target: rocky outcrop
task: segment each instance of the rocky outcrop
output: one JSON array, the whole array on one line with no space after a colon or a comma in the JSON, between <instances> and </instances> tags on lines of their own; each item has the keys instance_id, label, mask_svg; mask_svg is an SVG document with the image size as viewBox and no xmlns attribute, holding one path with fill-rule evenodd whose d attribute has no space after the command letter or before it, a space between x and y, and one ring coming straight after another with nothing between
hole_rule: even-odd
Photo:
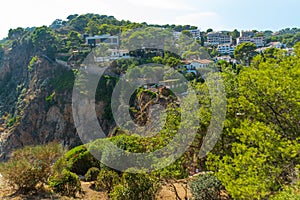
<instances>
[{"instance_id":1,"label":"rocky outcrop","mask_svg":"<svg viewBox=\"0 0 300 200\"><path fill-rule=\"evenodd\" d=\"M60 141L66 144L73 144L78 143L75 129L72 125L71 112L71 105L60 101L54 97L55 104L46 101L47 96L51 95L53 89L48 80L54 77L54 72L59 66L52 62L41 56L38 59L30 68L28 67L33 55L29 56L27 52L21 46L17 49L12 49L7 52L5 56L6 60L1 63L1 72L2 76L0 82L2 86L1 97L1 113L2 118L1 123L2 130L0 133L1 158L5 158L7 153L16 148L28 145L41 144L56 140ZM65 99L71 99L70 92L65 92Z\"/></svg>"},{"instance_id":2,"label":"rocky outcrop","mask_svg":"<svg viewBox=\"0 0 300 200\"><path fill-rule=\"evenodd\" d=\"M0 64L0 118L0 159L6 158L9 152L14 149L28 145L42 144L54 141L58 141L65 145L72 147L81 144L79 137L78 137L73 123L71 102L72 96L72 89L57 91L51 82L57 74L64 73L68 70L45 56L39 55L37 60L32 64L33 53L26 50L25 46L20 45L16 48L7 50L4 58ZM33 65L29 67L30 63Z\"/></svg>"}]
</instances>

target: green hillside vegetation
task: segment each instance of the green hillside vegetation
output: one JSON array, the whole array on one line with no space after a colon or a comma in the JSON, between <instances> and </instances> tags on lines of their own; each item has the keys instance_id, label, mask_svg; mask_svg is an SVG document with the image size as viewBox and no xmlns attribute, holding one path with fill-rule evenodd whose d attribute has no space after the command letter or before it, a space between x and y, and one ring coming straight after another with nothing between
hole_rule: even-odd
<instances>
[{"instance_id":1,"label":"green hillside vegetation","mask_svg":"<svg viewBox=\"0 0 300 200\"><path fill-rule=\"evenodd\" d=\"M300 150L299 137L299 121L300 117L299 108L300 93L299 88L300 44L296 44L295 48L296 56L289 56L280 51L271 56L259 55L255 57L250 67L242 67L238 74L229 66L222 66L222 74L224 78L227 91L227 115L223 134L217 145L208 157L198 160L197 165L200 169L213 171L216 176L233 199L264 199L269 197L275 199L285 195L299 195L299 155ZM110 140L119 147L129 152L142 152L153 151L164 146L170 137L171 126L178 123L176 118L169 118L166 127L159 135L149 138L142 138L138 136L130 136L122 134L111 138L98 140L84 147L77 147L69 152L62 158L67 160L66 170L81 174L87 173L88 168L96 167L100 170L114 170L106 167L96 160L88 153L89 149L96 149L102 159L114 159L114 162L118 162L118 158L109 156L114 152L106 152L101 149L104 140ZM162 181L169 178L187 178L187 170L193 161L192 152L197 152L204 132L207 123L202 122L198 129L197 139L187 152L173 164L166 168L147 175L157 180ZM112 197L124 194L118 190L139 190L135 185L131 187L131 183L127 183L125 173L116 172L119 181L112 181L111 192ZM195 88L200 90L206 83L196 83ZM134 194L147 190L148 186L140 189L142 191L135 191ZM203 118L209 110L201 113ZM146 175L138 179L144 181ZM9 171L15 168L4 168ZM155 181L154 185L149 187L157 187ZM157 190L149 188L152 192ZM128 197L129 200L136 197Z\"/></svg>"},{"instance_id":2,"label":"green hillside vegetation","mask_svg":"<svg viewBox=\"0 0 300 200\"><path fill-rule=\"evenodd\" d=\"M228 193L229 197L236 200L261 199L300 199L300 51L299 32L290 37L281 32L283 42L288 39L287 44L294 47L294 54L278 49L270 49L261 54L253 53L255 47L247 44L239 47L236 56L243 60L242 64L218 63L218 71L223 79L226 90L227 112L221 137L211 152L203 158L197 158L212 117L212 103L208 86L203 78L189 75L182 72L190 81L190 87L196 91L197 98L191 99L181 107L173 100L177 100L173 92L167 89L167 95L150 90L138 88L132 98L130 107L133 117L139 110L135 100L143 95L152 100L159 97L164 104L166 121L158 133L147 133L151 137L142 137L135 132L116 128L111 137L96 140L66 151L63 146L56 143L27 147L15 150L6 162L0 163L0 172L15 192L31 194L41 190L69 197L83 197L79 176L85 175L85 180L93 181L95 191L106 191L111 199L119 200L154 199L163 185L173 180L186 180L194 199L221 199L222 192ZM177 31L191 30L197 27L168 25L163 26L119 20L111 16L93 14L69 15L67 21L57 20L49 27L43 26L32 30L20 28L10 30L7 41L0 48L0 62L5 50L23 47L30 49L31 58L27 68L31 72L40 56L54 63L55 59L64 60L74 59L77 68L92 50L90 46L84 44L82 37L84 33L95 34L127 34L129 30L144 27L122 44L126 46L131 44L130 39L144 39L151 32L167 38L169 33L154 28L164 28ZM95 99L104 102L105 108L103 116L110 124L114 124L111 107L111 94L122 73L136 66L149 63L162 64L175 69L181 64L184 58L200 54L202 58L210 58L198 41L179 38L176 53L163 50L153 53L152 49L143 51L137 50L130 53L134 58L112 61L111 71L100 79ZM169 144L178 132L180 126L188 127L181 137L189 136L193 130L197 130L195 138L186 152L169 166L161 169L158 163L150 168L160 168L149 173L148 169L138 169L130 165L129 153L147 153L156 151ZM72 91L75 77L80 75L77 69L57 69L52 71L54 75L49 82L51 90L46 100L51 104L54 96L65 91ZM195 102L200 104L199 110L190 110L189 117L201 119L196 126L190 125L189 120L181 120L182 110L192 107ZM103 163L113 163L121 168L125 164L120 162L121 156L128 159L129 166L121 172L104 165ZM105 148L106 142L111 142L124 151L118 157L113 150ZM7 117L11 127L15 122L15 117ZM136 73L145 74L153 72L137 69ZM250 55L242 54L243 48L250 49ZM81 51L75 59L73 54L75 50ZM133 160L143 166L145 160ZM171 72L165 78L170 79L175 77ZM191 177L196 171L201 173L196 177ZM171 147L175 151L181 144ZM174 160L169 154L166 160ZM163 69L155 66L157 71ZM134 79L136 74L130 74Z\"/></svg>"}]
</instances>

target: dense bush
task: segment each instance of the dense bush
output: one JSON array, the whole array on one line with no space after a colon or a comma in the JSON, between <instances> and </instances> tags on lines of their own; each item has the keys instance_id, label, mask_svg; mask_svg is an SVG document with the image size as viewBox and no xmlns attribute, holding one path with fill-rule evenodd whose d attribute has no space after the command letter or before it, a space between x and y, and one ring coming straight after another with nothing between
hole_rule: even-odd
<instances>
[{"instance_id":1,"label":"dense bush","mask_svg":"<svg viewBox=\"0 0 300 200\"><path fill-rule=\"evenodd\" d=\"M30 146L17 150L13 152L10 159L6 162L0 165L0 172L3 176L3 178L7 181L9 185L15 188L20 192L26 194L36 190L37 185L41 186L46 183L48 179L51 174L51 166L54 161L63 154L63 148L60 144L52 143L51 144L38 146Z\"/></svg>"},{"instance_id":2,"label":"dense bush","mask_svg":"<svg viewBox=\"0 0 300 200\"><path fill-rule=\"evenodd\" d=\"M295 170L294 169L293 162L297 162L300 149L300 144L296 141L289 141L264 124L260 123L247 121L242 123L240 128L234 130L235 136L241 140L232 144L232 155L223 156L221 161L220 157L214 157L209 154L206 164L212 166L217 166L214 168L209 168L215 171L215 174L225 187L232 198L237 199L263 199L268 197L272 192L277 191L281 188L280 185L286 184L293 175Z\"/></svg>"},{"instance_id":3,"label":"dense bush","mask_svg":"<svg viewBox=\"0 0 300 200\"><path fill-rule=\"evenodd\" d=\"M50 177L49 182L50 187L52 188L54 192L64 196L69 196L76 197L77 194L81 192L81 184L79 179L77 175L67 170L64 170L60 173L56 173L54 176Z\"/></svg>"},{"instance_id":4,"label":"dense bush","mask_svg":"<svg viewBox=\"0 0 300 200\"><path fill-rule=\"evenodd\" d=\"M296 174L295 174L296 176L294 180L296 181L291 184L291 185L284 186L282 190L282 191L277 192L269 198L271 199L269 200L287 200L285 199L293 200L299 200L300 198L300 178L299 169L300 165L297 165L295 170Z\"/></svg>"},{"instance_id":5,"label":"dense bush","mask_svg":"<svg viewBox=\"0 0 300 200\"><path fill-rule=\"evenodd\" d=\"M65 156L68 163L68 166L71 172L82 175L86 174L88 170L92 167L99 167L99 161L96 159L94 157L87 149L84 145L73 148L68 152L67 152Z\"/></svg>"},{"instance_id":6,"label":"dense bush","mask_svg":"<svg viewBox=\"0 0 300 200\"><path fill-rule=\"evenodd\" d=\"M190 189L194 199L197 200L206 200L219 199L219 196L221 188L221 183L214 175L210 174L202 174L204 175L199 175L196 179L192 181L190 185Z\"/></svg>"},{"instance_id":7,"label":"dense bush","mask_svg":"<svg viewBox=\"0 0 300 200\"><path fill-rule=\"evenodd\" d=\"M249 67L243 67L237 66L236 71L234 75L230 73L223 71L225 82L227 97L227 112L221 139L212 153L207 156L206 163L206 168L213 171L233 199L264 199L269 198L272 194L281 190L282 185L286 185L293 181L295 174L295 165L300 164L300 147L299 138L300 128L299 123L300 109L300 105L297 99L300 99L300 81L299 77L300 73L300 42L294 48L294 55L291 56L281 50L270 49L262 55L254 57L252 63Z\"/></svg>"},{"instance_id":8,"label":"dense bush","mask_svg":"<svg viewBox=\"0 0 300 200\"><path fill-rule=\"evenodd\" d=\"M120 178L117 172L110 170L101 170L97 177L97 180L95 184L96 188L96 190L105 190L109 192L113 189L113 187L119 183L120 182Z\"/></svg>"},{"instance_id":9,"label":"dense bush","mask_svg":"<svg viewBox=\"0 0 300 200\"><path fill-rule=\"evenodd\" d=\"M278 193L270 198L272 200L299 200L300 198L300 185L297 186L299 187L295 186L285 187L284 190Z\"/></svg>"},{"instance_id":10,"label":"dense bush","mask_svg":"<svg viewBox=\"0 0 300 200\"><path fill-rule=\"evenodd\" d=\"M93 167L89 169L85 175L85 180L88 181L93 181L97 180L97 177L100 171L97 167Z\"/></svg>"},{"instance_id":11,"label":"dense bush","mask_svg":"<svg viewBox=\"0 0 300 200\"><path fill-rule=\"evenodd\" d=\"M145 173L136 173L124 172L122 178L120 185L116 185L110 194L111 199L116 200L137 200L135 199L144 200L150 200L155 199L155 197L159 188L159 185L156 179Z\"/></svg>"}]
</instances>

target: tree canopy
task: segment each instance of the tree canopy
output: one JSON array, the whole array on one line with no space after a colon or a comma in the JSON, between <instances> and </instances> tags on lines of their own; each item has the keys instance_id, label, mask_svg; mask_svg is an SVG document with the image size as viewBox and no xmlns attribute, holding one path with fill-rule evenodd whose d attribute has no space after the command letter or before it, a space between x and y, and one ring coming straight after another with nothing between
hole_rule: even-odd
<instances>
[{"instance_id":1,"label":"tree canopy","mask_svg":"<svg viewBox=\"0 0 300 200\"><path fill-rule=\"evenodd\" d=\"M249 65L251 61L251 60L256 54L255 50L257 49L256 45L250 42L246 42L237 46L234 52L234 57L239 60L243 62L244 64Z\"/></svg>"}]
</instances>

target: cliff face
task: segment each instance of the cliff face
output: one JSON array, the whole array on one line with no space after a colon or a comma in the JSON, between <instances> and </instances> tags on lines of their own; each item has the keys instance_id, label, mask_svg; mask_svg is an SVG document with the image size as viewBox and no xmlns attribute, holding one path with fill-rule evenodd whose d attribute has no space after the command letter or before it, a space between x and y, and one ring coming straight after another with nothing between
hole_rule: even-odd
<instances>
[{"instance_id":1,"label":"cliff face","mask_svg":"<svg viewBox=\"0 0 300 200\"><path fill-rule=\"evenodd\" d=\"M56 90L52 83L58 74L70 73L70 69L66 69L43 55L34 57L34 53L27 49L25 45L21 45L12 49L7 49L0 65L0 116L2 116L0 120L0 159L2 159L13 149L27 145L41 144L53 141L58 141L66 145L71 146L79 145L80 141L76 133L76 130L73 124L71 104L72 92L72 88ZM64 81L60 85L65 86Z\"/></svg>"},{"instance_id":2,"label":"cliff face","mask_svg":"<svg viewBox=\"0 0 300 200\"><path fill-rule=\"evenodd\" d=\"M52 60L43 54L32 51L26 44L20 44L12 48L6 49L4 58L0 62L0 161L6 158L12 150L21 147L28 145L43 144L53 141L57 141L71 148L81 144L81 141L77 134L73 119L72 110L72 92L74 81L74 73L71 69ZM111 99L111 94L118 79L117 75L108 70L105 74L110 76L103 76L99 83L96 96L96 102L95 109L100 125L105 133L110 136L114 135L115 122L114 122L110 107ZM155 95L155 99L152 98L153 94L142 93L132 105L137 108L141 108L138 113L133 113L133 117L138 124L145 125L149 120L150 105L161 104L164 108L169 101L166 94ZM87 119L90 113L86 113Z\"/></svg>"}]
</instances>

